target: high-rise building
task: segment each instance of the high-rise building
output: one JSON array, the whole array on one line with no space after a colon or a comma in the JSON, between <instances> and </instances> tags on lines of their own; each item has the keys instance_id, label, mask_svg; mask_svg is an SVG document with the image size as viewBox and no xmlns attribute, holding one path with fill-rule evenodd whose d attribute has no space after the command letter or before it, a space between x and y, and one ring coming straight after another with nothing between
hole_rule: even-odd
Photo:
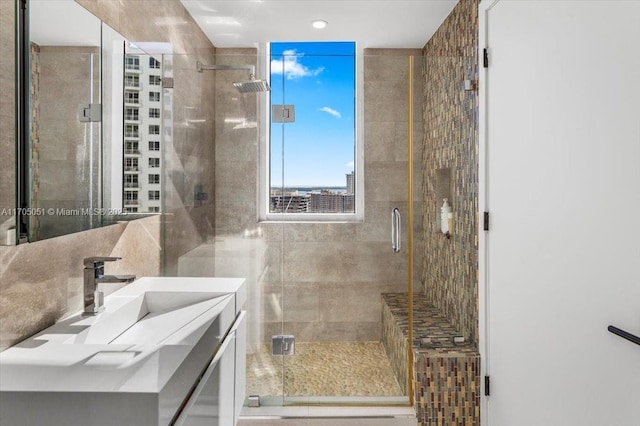
<instances>
[{"instance_id":1,"label":"high-rise building","mask_svg":"<svg viewBox=\"0 0 640 426\"><path fill-rule=\"evenodd\" d=\"M346 175L346 185L347 183L346 189L346 193L347 195L351 195L355 194L355 172L353 171L347 174Z\"/></svg>"},{"instance_id":2,"label":"high-rise building","mask_svg":"<svg viewBox=\"0 0 640 426\"><path fill-rule=\"evenodd\" d=\"M128 54L125 58L124 111L124 163L123 206L126 211L132 213L159 212L161 203L161 159L162 125L162 66L159 60L150 55L142 54Z\"/></svg>"}]
</instances>

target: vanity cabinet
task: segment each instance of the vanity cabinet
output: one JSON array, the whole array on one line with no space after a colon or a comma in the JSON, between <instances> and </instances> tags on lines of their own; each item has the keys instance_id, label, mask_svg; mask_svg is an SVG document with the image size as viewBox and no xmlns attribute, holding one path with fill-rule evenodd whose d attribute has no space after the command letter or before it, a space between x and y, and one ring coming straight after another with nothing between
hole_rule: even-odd
<instances>
[{"instance_id":1,"label":"vanity cabinet","mask_svg":"<svg viewBox=\"0 0 640 426\"><path fill-rule=\"evenodd\" d=\"M245 279L236 278L143 277L106 297L104 311L92 317L79 313L59 322L34 336L0 353L0 426L64 425L69 426L166 426L181 425L234 426L244 401L245 381L246 331L244 306L246 301Z\"/></svg>"},{"instance_id":2,"label":"vanity cabinet","mask_svg":"<svg viewBox=\"0 0 640 426\"><path fill-rule=\"evenodd\" d=\"M176 426L231 426L236 424L244 400L245 380L245 349L246 335L245 312L241 312L232 328L218 349L212 361L206 370L182 412L175 423Z\"/></svg>"}]
</instances>

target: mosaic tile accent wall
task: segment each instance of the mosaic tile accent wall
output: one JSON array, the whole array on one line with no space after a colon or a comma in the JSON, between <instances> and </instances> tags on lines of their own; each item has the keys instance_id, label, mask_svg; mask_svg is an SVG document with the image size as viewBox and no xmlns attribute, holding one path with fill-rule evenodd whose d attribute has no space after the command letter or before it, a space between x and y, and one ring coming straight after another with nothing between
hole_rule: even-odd
<instances>
[{"instance_id":1,"label":"mosaic tile accent wall","mask_svg":"<svg viewBox=\"0 0 640 426\"><path fill-rule=\"evenodd\" d=\"M478 0L461 0L424 48L425 61L423 70L425 106L424 110L423 193L425 199L423 219L424 254L423 259L423 292L435 305L462 333L468 341L478 343L478 304L477 299L478 244L477 237L478 199L478 95L476 90L464 91L464 80L478 80L477 51L478 17L477 12ZM447 239L440 231L440 211L445 195L452 207L454 222L451 238Z\"/></svg>"},{"instance_id":2,"label":"mosaic tile accent wall","mask_svg":"<svg viewBox=\"0 0 640 426\"><path fill-rule=\"evenodd\" d=\"M413 319L414 331L412 348L414 359L414 374L412 378L418 424L426 426L439 425L468 426L479 425L480 395L480 358L474 343L469 342L458 344L453 343L453 336L460 336L460 331L424 296L414 294L413 303L414 315ZM393 371L404 393L407 393L407 369L408 314L406 308L408 295L404 293L386 293L382 295L383 307L383 343Z\"/></svg>"},{"instance_id":3,"label":"mosaic tile accent wall","mask_svg":"<svg viewBox=\"0 0 640 426\"><path fill-rule=\"evenodd\" d=\"M408 340L407 335L407 320L406 315L402 316L398 315L398 306L393 298L400 293L388 293L382 295L382 342L393 371L401 388L403 395L408 395L408 365L407 344ZM404 300L406 304L406 293Z\"/></svg>"},{"instance_id":4,"label":"mosaic tile accent wall","mask_svg":"<svg viewBox=\"0 0 640 426\"><path fill-rule=\"evenodd\" d=\"M476 426L480 424L480 355L459 353L451 355L435 355L429 351L423 352L419 350L414 352L416 381L414 383L416 398L415 408L419 425L448 426Z\"/></svg>"},{"instance_id":5,"label":"mosaic tile accent wall","mask_svg":"<svg viewBox=\"0 0 640 426\"><path fill-rule=\"evenodd\" d=\"M31 156L30 163L31 205L32 208L41 208L39 193L40 193L40 150L41 146L40 141L40 75L41 71L40 60L40 48L36 43L31 43L30 57L31 89L31 96L30 100L31 112L30 132ZM35 235L39 235L40 221L38 216L30 217L30 231Z\"/></svg>"}]
</instances>

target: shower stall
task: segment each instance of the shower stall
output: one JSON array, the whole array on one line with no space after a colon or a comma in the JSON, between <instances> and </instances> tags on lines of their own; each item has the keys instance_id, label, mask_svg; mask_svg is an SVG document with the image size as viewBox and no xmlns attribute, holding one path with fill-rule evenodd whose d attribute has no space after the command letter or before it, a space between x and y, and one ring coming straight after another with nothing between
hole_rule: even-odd
<instances>
[{"instance_id":1,"label":"shower stall","mask_svg":"<svg viewBox=\"0 0 640 426\"><path fill-rule=\"evenodd\" d=\"M248 330L246 368L248 405L346 404L403 405L411 404L411 361L391 360L383 339L383 293L410 294L422 278L421 250L422 218L422 63L420 50L394 49L370 49L356 55L355 176L356 212L336 220L294 218L277 209L266 219L263 210L274 195L265 180L269 178L265 161L275 152L273 146L287 147L286 138L293 138L290 123L276 121L270 115L272 104L289 105L287 85L296 83L293 79L269 86L268 58L256 54L255 49L216 49L216 56L173 55L170 73L181 81L192 81L189 86L172 88L166 95L173 97L173 133L164 144L163 254L165 275L236 277L246 277L249 295L247 304ZM407 303L408 323L404 325L411 340L411 309ZM392 249L391 227L394 233L396 250ZM394 208L401 214L392 220ZM409 371L397 372L399 364Z\"/></svg>"}]
</instances>

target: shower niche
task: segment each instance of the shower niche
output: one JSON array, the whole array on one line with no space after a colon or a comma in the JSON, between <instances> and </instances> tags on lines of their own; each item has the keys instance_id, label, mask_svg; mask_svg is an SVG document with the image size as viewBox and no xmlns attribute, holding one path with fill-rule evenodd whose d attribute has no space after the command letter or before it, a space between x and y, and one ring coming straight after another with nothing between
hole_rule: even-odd
<instances>
[{"instance_id":1,"label":"shower niche","mask_svg":"<svg viewBox=\"0 0 640 426\"><path fill-rule=\"evenodd\" d=\"M443 218L442 216L443 212L442 210L445 198L452 211L453 207L452 178L452 168L441 168L435 170L435 187L436 203L434 213L434 231L444 233L442 224ZM447 223L448 237L453 233L453 220L450 216Z\"/></svg>"}]
</instances>

